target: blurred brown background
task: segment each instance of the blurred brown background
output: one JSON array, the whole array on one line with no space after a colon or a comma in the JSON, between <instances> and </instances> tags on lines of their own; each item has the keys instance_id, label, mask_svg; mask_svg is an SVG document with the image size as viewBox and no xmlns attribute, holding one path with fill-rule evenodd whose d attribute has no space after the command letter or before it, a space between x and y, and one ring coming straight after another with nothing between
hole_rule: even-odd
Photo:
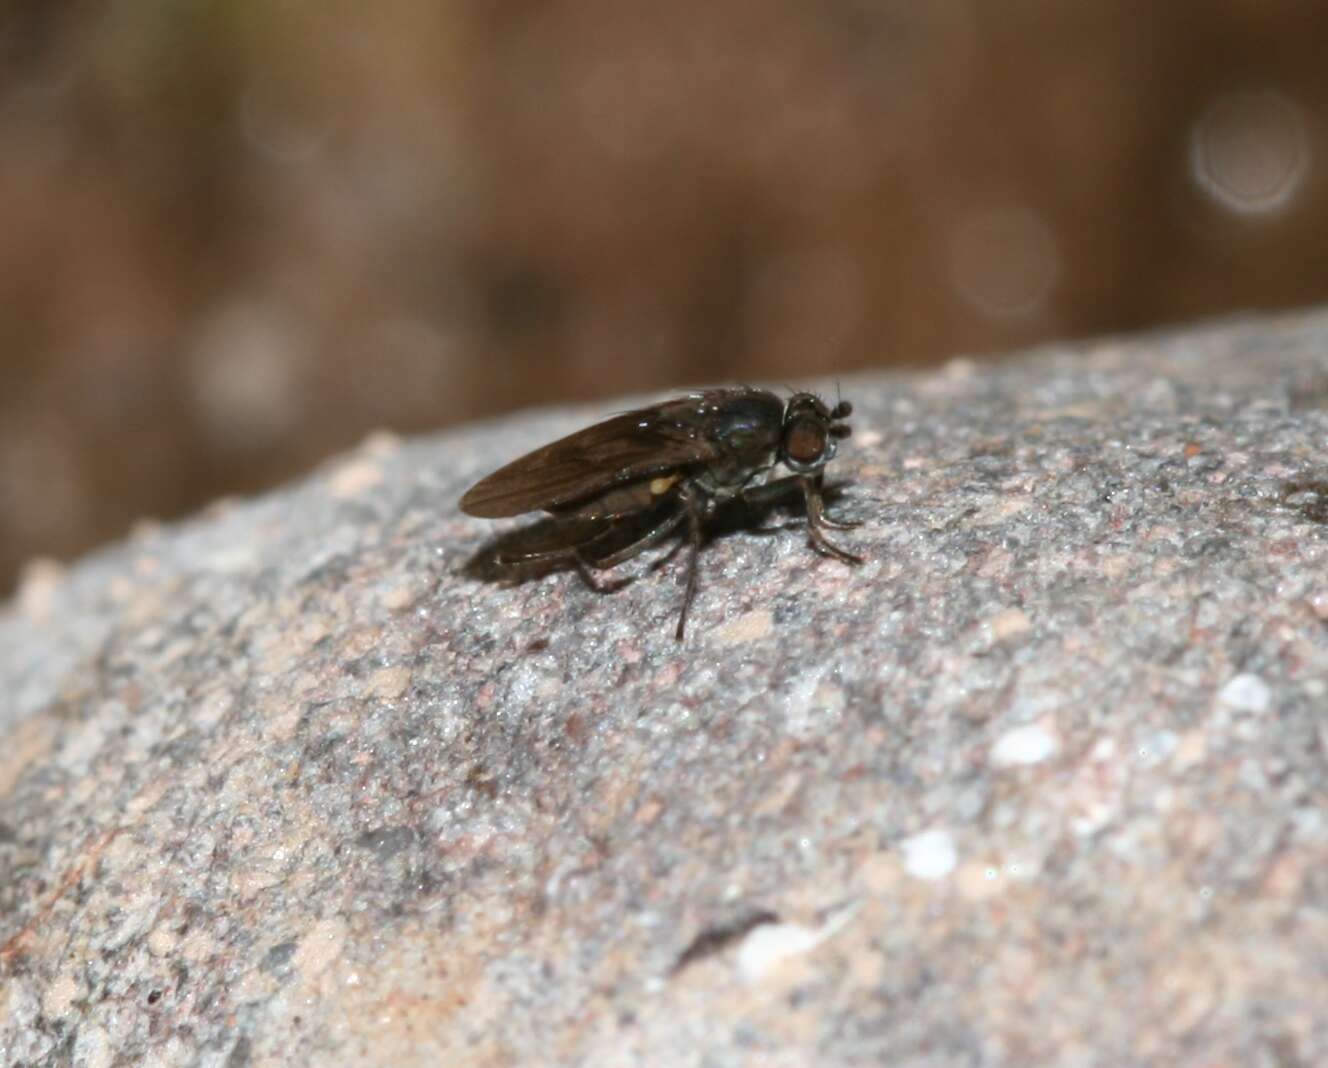
<instances>
[{"instance_id":1,"label":"blurred brown background","mask_svg":"<svg viewBox=\"0 0 1328 1068\"><path fill-rule=\"evenodd\" d=\"M703 381L772 380L1011 348L1039 339L1112 331L1238 309L1303 304L1328 297L1328 5L1292 0L1083 0L705 0L568 2L275 0L156 3L0 0L0 593L31 555L66 557L125 530L137 516L176 516L218 495L262 489L382 426L412 433L508 408Z\"/></svg>"}]
</instances>

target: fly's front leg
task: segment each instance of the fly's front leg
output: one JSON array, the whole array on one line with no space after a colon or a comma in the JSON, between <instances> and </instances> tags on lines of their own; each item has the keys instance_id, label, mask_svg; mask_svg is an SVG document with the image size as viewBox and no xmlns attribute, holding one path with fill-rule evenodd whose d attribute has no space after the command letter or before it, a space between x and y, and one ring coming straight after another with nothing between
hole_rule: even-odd
<instances>
[{"instance_id":1,"label":"fly's front leg","mask_svg":"<svg viewBox=\"0 0 1328 1068\"><path fill-rule=\"evenodd\" d=\"M799 475L789 475L743 492L741 496L745 503L758 509L770 506L797 490L801 490L806 497L809 476ZM842 530L853 529L862 525L860 521L845 521L833 520L826 516L822 507L818 520L818 525L825 529ZM819 499L822 490L822 476L818 475L814 479L816 493ZM757 528L757 533L779 528Z\"/></svg>"},{"instance_id":2,"label":"fly's front leg","mask_svg":"<svg viewBox=\"0 0 1328 1068\"><path fill-rule=\"evenodd\" d=\"M850 530L862 526L862 520L833 520L824 514L822 499L823 485L823 474L817 474L814 480L819 512L818 519L819 525L825 529L842 530ZM804 476L804 494L806 491L806 484L807 480Z\"/></svg>"},{"instance_id":3,"label":"fly's front leg","mask_svg":"<svg viewBox=\"0 0 1328 1068\"><path fill-rule=\"evenodd\" d=\"M841 530L851 530L862 526L862 520L832 520L822 512L819 522L821 526L826 529Z\"/></svg>"},{"instance_id":4,"label":"fly's front leg","mask_svg":"<svg viewBox=\"0 0 1328 1068\"><path fill-rule=\"evenodd\" d=\"M784 477L746 489L739 496L744 505L756 511L767 509L801 488L801 476L794 475ZM772 535L781 533L786 529L783 523L771 526L763 525L745 528L747 533L762 535Z\"/></svg>"},{"instance_id":5,"label":"fly's front leg","mask_svg":"<svg viewBox=\"0 0 1328 1068\"><path fill-rule=\"evenodd\" d=\"M750 506L758 509L768 507L801 487L803 476L797 475L790 475L743 490L740 495L742 500Z\"/></svg>"},{"instance_id":6,"label":"fly's front leg","mask_svg":"<svg viewBox=\"0 0 1328 1068\"><path fill-rule=\"evenodd\" d=\"M801 476L802 486L806 507L806 512L809 535L814 546L818 551L850 564L859 564L863 562L862 557L836 546L825 537L824 528L843 529L843 524L837 524L825 519L821 483L819 477Z\"/></svg>"}]
</instances>

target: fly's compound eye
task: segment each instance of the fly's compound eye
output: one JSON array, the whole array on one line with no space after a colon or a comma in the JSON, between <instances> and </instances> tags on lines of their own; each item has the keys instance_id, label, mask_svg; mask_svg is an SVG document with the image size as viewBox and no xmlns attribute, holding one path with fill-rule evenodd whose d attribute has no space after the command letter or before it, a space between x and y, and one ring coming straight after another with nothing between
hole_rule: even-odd
<instances>
[{"instance_id":1,"label":"fly's compound eye","mask_svg":"<svg viewBox=\"0 0 1328 1068\"><path fill-rule=\"evenodd\" d=\"M827 454L828 445L827 428L823 421L812 418L796 418L787 425L784 441L785 462L792 470L807 470L820 465L830 458Z\"/></svg>"}]
</instances>

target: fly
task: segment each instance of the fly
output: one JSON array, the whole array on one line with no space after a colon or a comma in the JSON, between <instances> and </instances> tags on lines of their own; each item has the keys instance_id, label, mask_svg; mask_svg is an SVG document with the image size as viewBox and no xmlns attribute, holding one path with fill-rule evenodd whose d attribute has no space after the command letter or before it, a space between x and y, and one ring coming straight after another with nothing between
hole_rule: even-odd
<instances>
[{"instance_id":1,"label":"fly","mask_svg":"<svg viewBox=\"0 0 1328 1068\"><path fill-rule=\"evenodd\" d=\"M600 588L592 575L627 561L683 528L689 548L686 588L676 630L681 641L696 589L703 528L722 503L735 500L760 509L795 491L803 494L809 542L818 552L853 565L863 558L830 542L824 531L849 529L859 524L832 520L824 514L823 473L841 440L850 436L851 404L841 400L831 408L811 392L796 392L786 403L768 390L728 387L698 392L609 418L522 456L475 484L460 500L461 511L480 518L502 518L543 509L553 518L505 537L497 558L499 564L572 563L592 587ZM789 475L772 478L776 466L787 468Z\"/></svg>"}]
</instances>

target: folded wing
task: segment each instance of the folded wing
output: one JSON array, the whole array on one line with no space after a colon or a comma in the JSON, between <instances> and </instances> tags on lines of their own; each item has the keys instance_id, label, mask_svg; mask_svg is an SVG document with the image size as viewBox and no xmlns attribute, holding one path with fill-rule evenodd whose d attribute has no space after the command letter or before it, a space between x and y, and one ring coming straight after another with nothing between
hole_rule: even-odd
<instances>
[{"instance_id":1,"label":"folded wing","mask_svg":"<svg viewBox=\"0 0 1328 1068\"><path fill-rule=\"evenodd\" d=\"M697 425L687 419L688 401L679 400L614 416L520 457L476 484L461 498L460 507L465 513L486 519L512 516L536 510L558 510L572 506L615 485L669 472L710 459L716 453L713 445L701 433Z\"/></svg>"}]
</instances>

